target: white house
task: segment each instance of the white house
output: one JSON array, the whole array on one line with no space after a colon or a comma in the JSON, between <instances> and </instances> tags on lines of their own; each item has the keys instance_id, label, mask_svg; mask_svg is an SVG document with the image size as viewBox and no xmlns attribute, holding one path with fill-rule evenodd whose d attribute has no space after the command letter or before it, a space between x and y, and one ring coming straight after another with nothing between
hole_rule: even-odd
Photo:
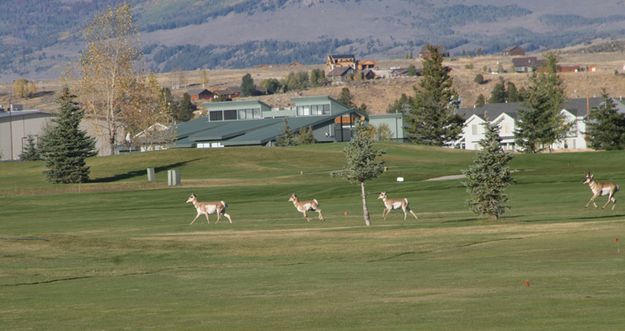
<instances>
[{"instance_id":1,"label":"white house","mask_svg":"<svg viewBox=\"0 0 625 331\"><path fill-rule=\"evenodd\" d=\"M487 104L479 108L461 109L457 112L465 119L463 131L460 137L457 141L450 143L451 147L473 150L480 150L479 141L484 138L484 132L483 123L488 120L490 123L499 125L503 148L510 151L517 151L514 134L516 127L516 120L518 111L523 107L523 103L498 103L496 104ZM587 143L585 137L586 125L585 118L592 108L600 106L604 98L578 98L565 101L561 114L568 123L572 123L571 129L565 139L557 142L552 145L552 149L587 149ZM621 103L616 102L621 111L625 112L625 108Z\"/></svg>"}]
</instances>

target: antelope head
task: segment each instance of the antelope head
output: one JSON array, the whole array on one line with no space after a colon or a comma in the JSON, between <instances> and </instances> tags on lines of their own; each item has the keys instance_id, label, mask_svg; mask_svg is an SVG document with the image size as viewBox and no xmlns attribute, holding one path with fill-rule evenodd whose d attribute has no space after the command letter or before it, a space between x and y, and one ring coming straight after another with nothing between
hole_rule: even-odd
<instances>
[{"instance_id":1,"label":"antelope head","mask_svg":"<svg viewBox=\"0 0 625 331\"><path fill-rule=\"evenodd\" d=\"M380 192L380 193L377 199L381 199L383 200L387 198L387 196L386 192Z\"/></svg>"},{"instance_id":2,"label":"antelope head","mask_svg":"<svg viewBox=\"0 0 625 331\"><path fill-rule=\"evenodd\" d=\"M193 192L188 198L186 201L187 205L188 203L192 203L197 200L197 198L195 194Z\"/></svg>"},{"instance_id":3,"label":"antelope head","mask_svg":"<svg viewBox=\"0 0 625 331\"><path fill-rule=\"evenodd\" d=\"M293 202L299 201L298 200L298 198L295 193L292 193L289 199L288 200L288 201Z\"/></svg>"},{"instance_id":4,"label":"antelope head","mask_svg":"<svg viewBox=\"0 0 625 331\"><path fill-rule=\"evenodd\" d=\"M589 173L588 171L583 182L583 184L588 184L592 182L594 178L593 174L589 171Z\"/></svg>"}]
</instances>

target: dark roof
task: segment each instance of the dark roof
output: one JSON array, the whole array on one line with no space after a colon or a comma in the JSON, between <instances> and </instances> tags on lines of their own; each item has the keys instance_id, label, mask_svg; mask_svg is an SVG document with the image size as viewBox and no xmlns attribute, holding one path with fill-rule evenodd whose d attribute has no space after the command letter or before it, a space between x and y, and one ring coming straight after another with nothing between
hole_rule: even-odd
<instances>
[{"instance_id":1,"label":"dark roof","mask_svg":"<svg viewBox=\"0 0 625 331\"><path fill-rule=\"evenodd\" d=\"M588 98L588 104L589 108L587 110L587 99L585 98L568 99L563 105L563 109L565 109L574 115L579 116L585 116L588 111L594 107L598 107L602 104L604 99L600 97L594 97L592 98Z\"/></svg>"},{"instance_id":2,"label":"dark roof","mask_svg":"<svg viewBox=\"0 0 625 331\"><path fill-rule=\"evenodd\" d=\"M512 103L498 103L486 104L480 107L474 108L462 108L458 110L458 114L465 120L469 118L473 115L476 115L483 119L493 120L499 116L503 113L505 113L514 118L516 118L516 114L519 108L522 108L523 104L520 102L516 102Z\"/></svg>"},{"instance_id":3,"label":"dark roof","mask_svg":"<svg viewBox=\"0 0 625 331\"><path fill-rule=\"evenodd\" d=\"M351 54L334 54L329 56L335 59L342 58L355 58L355 55Z\"/></svg>"},{"instance_id":4,"label":"dark roof","mask_svg":"<svg viewBox=\"0 0 625 331\"><path fill-rule=\"evenodd\" d=\"M473 115L476 115L483 119L493 120L503 113L505 113L514 118L515 118L519 109L523 109L524 105L520 102L515 102L513 103L501 103L485 104L484 106L475 108L463 108L458 110L459 115L466 120ZM562 108L577 116L584 116L586 113L587 99L584 98L567 99L562 106ZM591 109L598 106L603 102L603 98L598 97L588 98L588 102Z\"/></svg>"},{"instance_id":5,"label":"dark roof","mask_svg":"<svg viewBox=\"0 0 625 331\"><path fill-rule=\"evenodd\" d=\"M217 121L209 122L205 117L191 121L182 123L177 126L176 133L176 147L192 147L198 142L220 142L225 146L260 145L275 139L283 133L284 118L269 118L250 120ZM358 113L353 110L348 110L343 112L322 116L310 116L288 117L288 124L292 131L296 131L309 126L314 128L334 123L335 118L348 113Z\"/></svg>"},{"instance_id":6,"label":"dark roof","mask_svg":"<svg viewBox=\"0 0 625 331\"><path fill-rule=\"evenodd\" d=\"M350 70L354 70L350 67L337 67L335 68L326 74L327 77L336 77L343 76Z\"/></svg>"},{"instance_id":7,"label":"dark roof","mask_svg":"<svg viewBox=\"0 0 625 331\"><path fill-rule=\"evenodd\" d=\"M539 60L535 57L520 57L518 58L513 58L512 61L514 66L517 67L535 67L539 65Z\"/></svg>"}]
</instances>

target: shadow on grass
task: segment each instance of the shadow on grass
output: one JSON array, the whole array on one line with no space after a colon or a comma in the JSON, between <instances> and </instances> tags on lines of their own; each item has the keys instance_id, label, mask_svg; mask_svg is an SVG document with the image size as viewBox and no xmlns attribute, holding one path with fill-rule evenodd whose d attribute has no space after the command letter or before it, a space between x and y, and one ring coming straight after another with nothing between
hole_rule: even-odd
<instances>
[{"instance_id":1,"label":"shadow on grass","mask_svg":"<svg viewBox=\"0 0 625 331\"><path fill-rule=\"evenodd\" d=\"M106 177L96 178L90 180L90 183L108 183L128 179L141 176L147 176L146 168L134 170L124 173ZM199 159L185 160L187 161L178 162L162 166L155 167L155 174L161 172L183 166L191 162L199 160Z\"/></svg>"}]
</instances>

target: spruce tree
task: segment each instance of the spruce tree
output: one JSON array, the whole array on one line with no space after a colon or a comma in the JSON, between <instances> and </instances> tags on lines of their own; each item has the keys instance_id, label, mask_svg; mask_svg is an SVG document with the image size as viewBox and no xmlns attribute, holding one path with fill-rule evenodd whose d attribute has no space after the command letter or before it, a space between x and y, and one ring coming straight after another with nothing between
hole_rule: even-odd
<instances>
[{"instance_id":1,"label":"spruce tree","mask_svg":"<svg viewBox=\"0 0 625 331\"><path fill-rule=\"evenodd\" d=\"M376 178L384 172L384 167L385 163L381 158L383 152L377 149L374 145L374 139L371 134L371 131L368 124L358 121L355 127L353 137L344 150L346 158L346 165L344 169L333 173L333 175L344 177L351 182L360 184L362 205L363 209L363 218L367 226L370 226L371 222L366 200L365 182L372 179Z\"/></svg>"},{"instance_id":2,"label":"spruce tree","mask_svg":"<svg viewBox=\"0 0 625 331\"><path fill-rule=\"evenodd\" d=\"M475 107L481 107L485 105L485 98L483 94L479 94L477 98L475 103Z\"/></svg>"},{"instance_id":3,"label":"spruce tree","mask_svg":"<svg viewBox=\"0 0 625 331\"><path fill-rule=\"evenodd\" d=\"M339 96L337 101L342 104L349 108L356 108L356 106L353 101L353 97L349 89L350 88L345 87L343 88L342 88Z\"/></svg>"},{"instance_id":4,"label":"spruce tree","mask_svg":"<svg viewBox=\"0 0 625 331\"><path fill-rule=\"evenodd\" d=\"M86 158L96 155L94 138L87 136L87 133L79 128L80 123L85 113L74 100L76 96L70 93L69 88L64 88L60 96L57 101L59 105L59 112L57 117L53 121L54 125L47 129L42 138L41 151L47 167L46 175L49 181L55 183L79 183L89 181L90 168L85 163Z\"/></svg>"},{"instance_id":5,"label":"spruce tree","mask_svg":"<svg viewBox=\"0 0 625 331\"><path fill-rule=\"evenodd\" d=\"M241 91L241 96L252 96L255 94L256 90L253 78L252 78L251 74L247 73L242 77L241 87L240 85Z\"/></svg>"},{"instance_id":6,"label":"spruce tree","mask_svg":"<svg viewBox=\"0 0 625 331\"><path fill-rule=\"evenodd\" d=\"M284 147L289 146L293 146L297 145L297 139L295 135L288 125L288 121L286 118L284 121L283 133L276 139L276 146Z\"/></svg>"},{"instance_id":7,"label":"spruce tree","mask_svg":"<svg viewBox=\"0 0 625 331\"><path fill-rule=\"evenodd\" d=\"M516 144L528 153L535 153L541 151L546 148L551 148L551 144L564 138L572 125L566 123L565 119L560 113L565 97L561 79L556 72L556 56L550 53L547 57L548 63L546 67L548 72L539 74L534 73L530 79L529 85L527 91L527 95L522 108L518 111L517 118L517 127L515 131L515 136Z\"/></svg>"},{"instance_id":8,"label":"spruce tree","mask_svg":"<svg viewBox=\"0 0 625 331\"><path fill-rule=\"evenodd\" d=\"M298 132L296 139L297 144L314 144L315 142L312 127L308 126L310 127L301 128Z\"/></svg>"},{"instance_id":9,"label":"spruce tree","mask_svg":"<svg viewBox=\"0 0 625 331\"><path fill-rule=\"evenodd\" d=\"M588 117L587 126L587 138L590 146L595 149L602 149L606 150L623 149L625 146L625 116L617 112L616 105L604 89L602 95L604 100L601 105L592 109Z\"/></svg>"},{"instance_id":10,"label":"spruce tree","mask_svg":"<svg viewBox=\"0 0 625 331\"><path fill-rule=\"evenodd\" d=\"M424 58L422 76L418 88L415 88L415 95L410 112L407 117L408 131L409 138L415 143L441 146L445 143L456 139L462 130L463 120L455 113L457 106L458 97L452 86L453 82L449 68L443 65L443 57L438 48L428 44Z\"/></svg>"},{"instance_id":11,"label":"spruce tree","mask_svg":"<svg viewBox=\"0 0 625 331\"><path fill-rule=\"evenodd\" d=\"M507 98L508 102L517 102L522 101L522 97L517 89L515 84L509 81L508 80L506 90Z\"/></svg>"},{"instance_id":12,"label":"spruce tree","mask_svg":"<svg viewBox=\"0 0 625 331\"><path fill-rule=\"evenodd\" d=\"M463 183L471 197L467 202L473 212L480 215L488 215L496 219L503 215L507 206L508 198L505 192L506 187L512 183L511 171L507 165L512 158L511 154L504 152L501 146L501 139L499 135L499 126L485 122L485 136L480 142L481 149L478 153L473 165L463 172L466 177L465 183Z\"/></svg>"},{"instance_id":13,"label":"spruce tree","mask_svg":"<svg viewBox=\"0 0 625 331\"><path fill-rule=\"evenodd\" d=\"M496 83L491 92L491 96L489 100L489 103L505 103L507 98L507 96L505 88L505 84L504 79L500 77L498 82Z\"/></svg>"},{"instance_id":14,"label":"spruce tree","mask_svg":"<svg viewBox=\"0 0 625 331\"><path fill-rule=\"evenodd\" d=\"M33 135L28 135L27 138L26 145L24 151L19 156L20 160L27 161L35 161L40 160L42 159L39 147L38 147L34 137Z\"/></svg>"}]
</instances>

